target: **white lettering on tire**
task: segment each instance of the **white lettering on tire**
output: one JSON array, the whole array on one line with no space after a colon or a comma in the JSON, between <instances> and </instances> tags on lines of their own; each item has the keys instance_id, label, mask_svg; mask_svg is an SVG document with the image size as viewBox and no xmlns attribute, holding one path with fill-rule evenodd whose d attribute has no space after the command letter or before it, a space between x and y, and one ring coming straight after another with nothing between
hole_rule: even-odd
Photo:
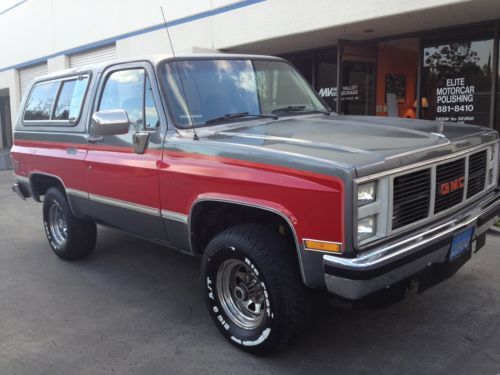
<instances>
[{"instance_id":1,"label":"white lettering on tire","mask_svg":"<svg viewBox=\"0 0 500 375\"><path fill-rule=\"evenodd\" d=\"M252 341L248 340L244 341L236 338L233 336L231 336L231 339L241 345L246 346L256 346L260 344L265 341L268 337L271 331L271 328L266 328L262 333L257 339Z\"/></svg>"},{"instance_id":2,"label":"white lettering on tire","mask_svg":"<svg viewBox=\"0 0 500 375\"><path fill-rule=\"evenodd\" d=\"M211 286L212 282L210 278L208 276L207 279L207 288L208 288L210 292L209 293L209 298L213 300L214 300L213 291Z\"/></svg>"}]
</instances>

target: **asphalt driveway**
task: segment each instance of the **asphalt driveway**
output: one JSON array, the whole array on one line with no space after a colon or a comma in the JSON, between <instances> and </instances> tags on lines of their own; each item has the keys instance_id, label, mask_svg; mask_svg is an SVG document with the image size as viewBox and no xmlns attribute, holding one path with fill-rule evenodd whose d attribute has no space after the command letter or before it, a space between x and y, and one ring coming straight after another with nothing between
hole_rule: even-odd
<instances>
[{"instance_id":1,"label":"asphalt driveway","mask_svg":"<svg viewBox=\"0 0 500 375\"><path fill-rule=\"evenodd\" d=\"M285 351L270 358L256 358L241 352L225 342L211 322L201 298L198 260L110 229L100 228L97 247L91 258L73 263L63 262L50 252L41 223L41 205L32 201L23 202L10 191L11 172L0 172L0 374L189 374L200 373L223 374L277 374L310 373L347 374L354 373L377 374L500 374L500 236L489 235L487 244L455 277L423 294L414 296L383 310L317 308L307 333Z\"/></svg>"}]
</instances>

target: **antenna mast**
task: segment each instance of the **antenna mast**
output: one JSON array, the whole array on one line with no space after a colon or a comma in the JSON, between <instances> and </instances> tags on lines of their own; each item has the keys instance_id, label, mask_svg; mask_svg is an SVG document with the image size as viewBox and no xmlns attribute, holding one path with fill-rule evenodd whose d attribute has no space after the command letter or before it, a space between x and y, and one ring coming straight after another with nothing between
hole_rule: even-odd
<instances>
[{"instance_id":1,"label":"antenna mast","mask_svg":"<svg viewBox=\"0 0 500 375\"><path fill-rule=\"evenodd\" d=\"M164 12L163 7L164 6L160 6L161 11L165 27L171 50L173 55L173 59L175 67L181 88L182 94L184 98L192 128L194 136L193 135L193 140L199 140L195 128L187 97L183 82L181 78L179 70L176 56L171 37L169 31Z\"/></svg>"}]
</instances>

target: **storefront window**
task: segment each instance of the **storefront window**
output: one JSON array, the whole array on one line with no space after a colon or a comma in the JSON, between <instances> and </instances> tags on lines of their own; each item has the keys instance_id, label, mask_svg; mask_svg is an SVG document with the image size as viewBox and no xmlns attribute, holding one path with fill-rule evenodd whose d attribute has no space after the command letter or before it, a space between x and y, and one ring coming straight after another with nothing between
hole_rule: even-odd
<instances>
[{"instance_id":1,"label":"storefront window","mask_svg":"<svg viewBox=\"0 0 500 375\"><path fill-rule=\"evenodd\" d=\"M336 49L330 49L332 50L318 52L316 60L316 73L317 71L315 86L316 90L323 99L330 107L334 112L336 108L337 84L337 53Z\"/></svg>"},{"instance_id":2,"label":"storefront window","mask_svg":"<svg viewBox=\"0 0 500 375\"><path fill-rule=\"evenodd\" d=\"M313 77L313 54L311 53L304 54L300 54L288 57L284 57L292 63L297 70L308 80L308 82L312 83Z\"/></svg>"},{"instance_id":3,"label":"storefront window","mask_svg":"<svg viewBox=\"0 0 500 375\"><path fill-rule=\"evenodd\" d=\"M376 101L376 115L410 118L415 118L417 76L419 53L419 38L405 38L388 41L378 43L377 66Z\"/></svg>"},{"instance_id":4,"label":"storefront window","mask_svg":"<svg viewBox=\"0 0 500 375\"><path fill-rule=\"evenodd\" d=\"M456 41L425 46L423 53L422 91L422 102L428 104L422 106L422 118L461 123L467 123L488 126L490 116L493 40L488 38L483 40L474 40Z\"/></svg>"},{"instance_id":5,"label":"storefront window","mask_svg":"<svg viewBox=\"0 0 500 375\"><path fill-rule=\"evenodd\" d=\"M498 58L497 81L496 104L496 109L494 125L495 130L499 131L500 133L500 47L498 53L499 53ZM496 43L500 43L497 39ZM499 182L500 180L500 175L499 177Z\"/></svg>"},{"instance_id":6,"label":"storefront window","mask_svg":"<svg viewBox=\"0 0 500 375\"><path fill-rule=\"evenodd\" d=\"M332 110L336 110L337 80L337 50L334 46L330 48L316 51L299 53L292 55L287 55L283 57L291 62L298 71L308 80L324 101Z\"/></svg>"}]
</instances>

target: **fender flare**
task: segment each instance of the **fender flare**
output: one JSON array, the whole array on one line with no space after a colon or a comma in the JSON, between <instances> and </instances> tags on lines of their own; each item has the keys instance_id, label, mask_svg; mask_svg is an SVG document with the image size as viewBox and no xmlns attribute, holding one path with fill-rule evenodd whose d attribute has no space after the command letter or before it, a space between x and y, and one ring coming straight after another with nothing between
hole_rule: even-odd
<instances>
[{"instance_id":1,"label":"fender flare","mask_svg":"<svg viewBox=\"0 0 500 375\"><path fill-rule=\"evenodd\" d=\"M298 237L295 227L298 221L294 214L280 204L269 201L250 198L239 196L219 194L200 194L192 203L189 212L187 221L189 241L189 246L192 253L193 251L191 230L192 224L193 212L197 205L204 202L217 202L243 206L254 208L270 212L279 216L288 224L293 236L301 274L303 282L307 285L307 279L305 273L303 262L303 257Z\"/></svg>"},{"instance_id":2,"label":"fender flare","mask_svg":"<svg viewBox=\"0 0 500 375\"><path fill-rule=\"evenodd\" d=\"M78 217L78 216L73 207L68 192L68 190L72 190L67 188L62 179L58 176L49 173L38 171L32 171L34 172L30 172L28 179L29 181L30 189L32 193L33 199L38 202L43 202L40 200L40 196L33 187L33 177L38 175L43 176L49 177L59 181L59 182L63 188L63 193L68 201L71 210L73 214L74 215Z\"/></svg>"}]
</instances>

